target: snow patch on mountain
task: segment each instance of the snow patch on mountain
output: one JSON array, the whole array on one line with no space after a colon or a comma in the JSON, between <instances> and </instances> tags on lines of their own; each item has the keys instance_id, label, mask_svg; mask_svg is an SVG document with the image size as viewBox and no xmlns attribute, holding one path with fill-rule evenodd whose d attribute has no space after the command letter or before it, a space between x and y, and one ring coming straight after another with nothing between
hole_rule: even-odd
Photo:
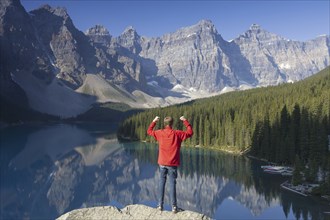
<instances>
[{"instance_id":1,"label":"snow patch on mountain","mask_svg":"<svg viewBox=\"0 0 330 220\"><path fill-rule=\"evenodd\" d=\"M186 91L186 89L183 85L179 84L175 85L172 89L172 91Z\"/></svg>"},{"instance_id":2,"label":"snow patch on mountain","mask_svg":"<svg viewBox=\"0 0 330 220\"><path fill-rule=\"evenodd\" d=\"M286 63L282 63L278 65L280 69L291 69L291 68L290 64Z\"/></svg>"},{"instance_id":3,"label":"snow patch on mountain","mask_svg":"<svg viewBox=\"0 0 330 220\"><path fill-rule=\"evenodd\" d=\"M154 81L149 81L147 84L151 86L158 87L159 86L158 82Z\"/></svg>"},{"instance_id":4,"label":"snow patch on mountain","mask_svg":"<svg viewBox=\"0 0 330 220\"><path fill-rule=\"evenodd\" d=\"M232 87L227 87L227 86L223 88L220 93L225 93L233 91L234 91L236 90Z\"/></svg>"},{"instance_id":5,"label":"snow patch on mountain","mask_svg":"<svg viewBox=\"0 0 330 220\"><path fill-rule=\"evenodd\" d=\"M193 34L188 34L186 37L188 38L192 36L196 35L196 33L191 33Z\"/></svg>"}]
</instances>

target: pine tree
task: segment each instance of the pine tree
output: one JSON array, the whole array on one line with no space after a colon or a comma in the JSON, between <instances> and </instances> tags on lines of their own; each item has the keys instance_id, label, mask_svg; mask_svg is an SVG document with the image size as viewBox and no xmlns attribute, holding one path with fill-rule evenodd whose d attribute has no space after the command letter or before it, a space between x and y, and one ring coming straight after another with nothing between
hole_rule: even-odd
<instances>
[{"instance_id":1,"label":"pine tree","mask_svg":"<svg viewBox=\"0 0 330 220\"><path fill-rule=\"evenodd\" d=\"M296 155L295 158L294 169L292 179L292 184L295 186L301 184L303 180L303 178L302 174L301 174L303 170L303 166L298 155Z\"/></svg>"},{"instance_id":2,"label":"pine tree","mask_svg":"<svg viewBox=\"0 0 330 220\"><path fill-rule=\"evenodd\" d=\"M199 144L200 146L204 146L204 141L203 143L204 137L203 139L204 131L203 123L204 125L203 120L204 118L201 114L199 117L199 123L198 130L199 132L198 137L199 135L198 141L199 139Z\"/></svg>"}]
</instances>

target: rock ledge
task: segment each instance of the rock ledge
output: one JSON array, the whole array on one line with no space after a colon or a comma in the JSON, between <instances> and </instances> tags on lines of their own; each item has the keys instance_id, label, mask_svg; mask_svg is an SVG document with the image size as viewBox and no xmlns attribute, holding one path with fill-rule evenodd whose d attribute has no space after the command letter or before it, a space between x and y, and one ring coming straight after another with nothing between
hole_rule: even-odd
<instances>
[{"instance_id":1,"label":"rock ledge","mask_svg":"<svg viewBox=\"0 0 330 220\"><path fill-rule=\"evenodd\" d=\"M207 220L212 219L200 213L189 211L185 211L179 212L175 214L169 211L160 211L154 208L143 205L129 205L122 209L112 206L106 206L96 207L77 209L64 214L56 219L58 220L93 219L103 219L101 220L110 219L173 219L171 220L178 219L196 219Z\"/></svg>"}]
</instances>

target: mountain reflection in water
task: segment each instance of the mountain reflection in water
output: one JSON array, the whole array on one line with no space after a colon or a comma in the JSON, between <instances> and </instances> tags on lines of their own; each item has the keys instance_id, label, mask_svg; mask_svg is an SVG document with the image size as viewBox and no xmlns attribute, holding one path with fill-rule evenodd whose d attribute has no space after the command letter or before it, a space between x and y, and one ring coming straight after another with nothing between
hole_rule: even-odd
<instances>
[{"instance_id":1,"label":"mountain reflection in water","mask_svg":"<svg viewBox=\"0 0 330 220\"><path fill-rule=\"evenodd\" d=\"M44 126L23 126L1 130L1 219L13 219L32 218L53 219L66 212L77 208L104 205L115 205L122 207L131 204L144 204L152 206L156 206L159 177L157 162L157 145L139 142L123 143L119 142L114 134L116 127L107 125L72 125L61 124ZM260 169L260 163L241 156L236 156L206 149L183 147L181 151L181 165L179 169L177 184L177 193L178 205L185 209L200 212L217 219L234 218L239 219L278 218L303 218L324 219L322 212L328 207L311 199L280 190L280 185L287 178L262 173ZM165 203L169 204L168 191L165 195Z\"/></svg>"}]
</instances>

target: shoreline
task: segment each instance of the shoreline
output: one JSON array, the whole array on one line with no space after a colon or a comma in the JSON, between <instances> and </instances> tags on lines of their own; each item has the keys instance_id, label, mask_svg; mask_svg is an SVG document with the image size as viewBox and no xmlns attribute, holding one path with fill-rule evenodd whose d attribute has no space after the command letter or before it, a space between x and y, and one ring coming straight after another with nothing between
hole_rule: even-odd
<instances>
[{"instance_id":1,"label":"shoreline","mask_svg":"<svg viewBox=\"0 0 330 220\"><path fill-rule=\"evenodd\" d=\"M250 151L248 150L250 149L245 149L244 151L236 150L232 149L235 147L225 147L217 146L219 147L213 146L202 146L198 145L192 146L194 145L188 145L184 143L183 142L181 148L190 148L201 149L205 149L219 151L230 154L235 155L246 155L246 152ZM118 136L118 139L125 142L136 142L134 141L145 143L151 143L149 144L158 143L145 140L133 139L128 137ZM259 158L254 158L257 159Z\"/></svg>"},{"instance_id":2,"label":"shoreline","mask_svg":"<svg viewBox=\"0 0 330 220\"><path fill-rule=\"evenodd\" d=\"M280 185L282 189L292 192L305 197L312 197L325 201L330 204L330 196L324 195L317 196L312 194L312 190L320 186L318 185L320 184L311 184L305 183L294 186L287 180Z\"/></svg>"},{"instance_id":3,"label":"shoreline","mask_svg":"<svg viewBox=\"0 0 330 220\"><path fill-rule=\"evenodd\" d=\"M301 192L293 188L293 185L287 181L284 182L280 185L281 187L282 188L298 194L306 197L309 196L303 192ZM300 187L300 189L302 185L299 185L295 187Z\"/></svg>"},{"instance_id":4,"label":"shoreline","mask_svg":"<svg viewBox=\"0 0 330 220\"><path fill-rule=\"evenodd\" d=\"M197 146L191 146L183 145L183 147L191 148L200 149L206 149L211 150L218 151L234 155L243 155L245 154L240 151L233 150L229 149L225 149L221 147L212 147L214 146L210 147L201 146L195 145Z\"/></svg>"}]
</instances>

